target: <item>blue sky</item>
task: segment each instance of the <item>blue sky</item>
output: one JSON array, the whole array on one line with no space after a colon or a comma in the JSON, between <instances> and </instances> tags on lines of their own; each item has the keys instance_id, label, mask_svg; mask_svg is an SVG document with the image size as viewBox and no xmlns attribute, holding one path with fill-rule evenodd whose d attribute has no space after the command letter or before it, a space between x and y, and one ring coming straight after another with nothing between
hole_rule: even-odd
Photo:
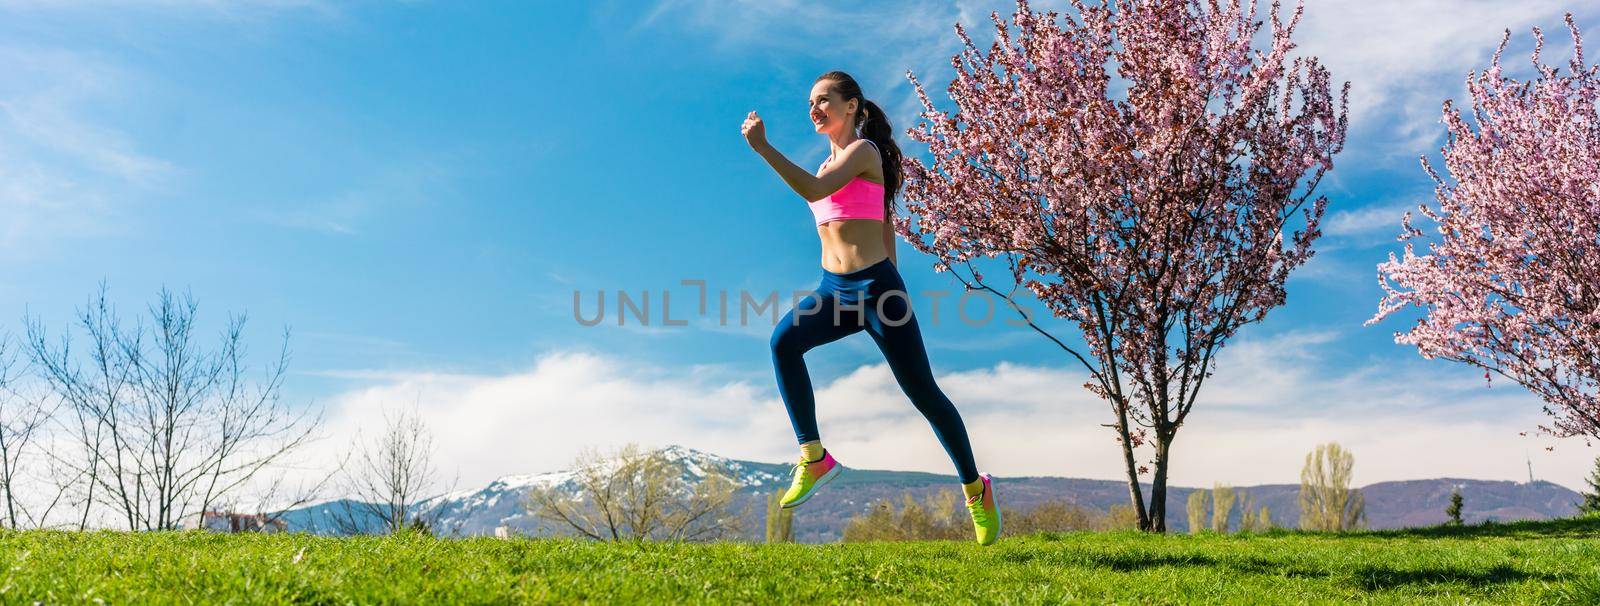
<instances>
[{"instance_id":1,"label":"blue sky","mask_svg":"<svg viewBox=\"0 0 1600 606\"><path fill-rule=\"evenodd\" d=\"M562 466L581 446L678 443L734 456L786 460L794 446L772 382L765 326L720 327L701 317L686 327L582 326L573 319L573 291L649 291L657 324L661 291L672 291L675 319L692 315L694 291L679 280L703 279L711 291L787 292L816 284L819 252L810 213L739 136L745 112L760 111L774 145L802 166L816 167L827 148L806 121L806 94L817 73L851 71L903 132L918 111L903 72L910 68L935 92L948 81L958 19L982 42L993 38L986 11L1006 3L936 3L661 2L166 2L0 3L0 205L6 209L0 264L0 329L18 332L27 311L59 330L103 278L124 311L140 310L162 284L192 291L213 323L226 311L248 311L253 349L264 359L281 327L291 326L294 357L285 394L296 404L328 407L330 445L370 423L377 409L419 401L438 431L442 462L468 482ZM1504 28L1514 32L1508 63L1523 70L1531 25L1550 31L1555 58L1567 52L1560 14L1581 8L1579 26L1600 31L1600 12L1584 3L1415 0L1384 3L1309 1L1300 45L1353 83L1351 142L1322 189L1332 202L1317 258L1291 280L1289 302L1229 346L1217 381L1178 440L1179 484L1294 482L1302 455L1318 441L1339 440L1357 452L1359 482L1441 476L1526 480L1525 452L1539 477L1575 487L1600 449L1517 435L1542 420L1533 397L1391 343L1398 321L1363 328L1380 295L1373 266L1393 250L1400 213L1432 192L1416 158L1440 145L1439 103L1461 95L1465 71L1485 64ZM981 464L999 473L1119 477L1104 410L1081 390L1082 372L1042 337L1001 324L973 327L949 319L924 328L936 372L969 420ZM859 335L809 354L826 436L849 465L949 471L936 442L897 390L870 339ZM960 285L902 242L900 268L910 289L958 291Z\"/></svg>"}]
</instances>

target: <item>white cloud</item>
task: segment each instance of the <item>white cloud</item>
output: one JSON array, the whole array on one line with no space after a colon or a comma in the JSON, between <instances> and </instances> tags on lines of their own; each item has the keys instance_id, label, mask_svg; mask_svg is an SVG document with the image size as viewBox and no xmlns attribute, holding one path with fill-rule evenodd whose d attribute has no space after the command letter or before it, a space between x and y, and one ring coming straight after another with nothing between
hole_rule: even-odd
<instances>
[{"instance_id":1,"label":"white cloud","mask_svg":"<svg viewBox=\"0 0 1600 606\"><path fill-rule=\"evenodd\" d=\"M1307 0L1305 16L1296 37L1300 52L1321 58L1337 81L1351 80L1351 150L1378 159L1413 162L1418 154L1431 152L1444 135L1440 120L1442 103L1449 98L1464 99L1467 71L1484 69L1506 29L1511 29L1514 49L1531 48L1530 26L1541 26L1550 42L1547 51L1569 52L1562 15L1571 10L1580 20L1597 15L1593 7L1554 0L1405 0L1378 2L1363 0ZM1527 60L1508 51L1506 65L1521 68Z\"/></svg>"},{"instance_id":2,"label":"white cloud","mask_svg":"<svg viewBox=\"0 0 1600 606\"><path fill-rule=\"evenodd\" d=\"M764 401L758 387L750 382L720 380L713 371L687 372L629 364L625 360L585 353L557 353L543 357L528 371L505 375L469 376L454 374L414 373L342 394L332 400L328 430L335 437L318 447L336 449L363 427L369 434L381 425L383 407L408 406L420 399L420 410L435 432L441 461L460 470L464 482L481 482L500 475L561 468L584 446L619 444L630 440L652 445L680 443L731 455L760 457L775 460L792 448L784 448L787 421L780 407Z\"/></svg>"},{"instance_id":3,"label":"white cloud","mask_svg":"<svg viewBox=\"0 0 1600 606\"><path fill-rule=\"evenodd\" d=\"M427 157L411 159L397 159L370 174L362 176L344 189L333 194L304 200L294 199L275 201L251 212L254 220L293 228L324 232L332 235L345 236L360 234L373 223L404 209L427 206L439 199L454 196L454 182L463 162L460 155L440 152Z\"/></svg>"},{"instance_id":4,"label":"white cloud","mask_svg":"<svg viewBox=\"0 0 1600 606\"><path fill-rule=\"evenodd\" d=\"M144 214L130 210L146 193L166 187L182 169L150 154L125 126L107 118L143 101L134 93L150 85L135 66L121 64L115 58L70 42L71 31L49 31L39 44L0 44L0 62L7 67L0 75L0 204L7 216L0 233L0 257L19 259L47 253L58 239L101 236L131 229ZM0 0L0 15L23 23L45 14L69 16L67 23L88 27L98 20L125 26L141 12L157 12L159 17L231 22L240 33L256 34L259 22L290 11L337 18L340 9L322 0L98 0L59 2L40 0ZM338 231L347 228L335 220L307 217L317 228Z\"/></svg>"},{"instance_id":5,"label":"white cloud","mask_svg":"<svg viewBox=\"0 0 1600 606\"><path fill-rule=\"evenodd\" d=\"M1551 453L1540 449L1554 440L1517 435L1541 421L1538 402L1514 386L1499 384L1489 390L1459 369L1442 363L1371 366L1348 372L1326 371L1317 350L1338 346L1332 333L1292 333L1268 339L1239 341L1225 350L1222 367L1176 440L1171 481L1179 485L1295 483L1305 452L1320 442L1335 440L1355 451L1357 483L1448 476L1514 480L1526 478L1524 455L1531 455L1537 477L1576 487L1599 451L1569 440ZM680 444L733 457L778 462L793 457L794 443L787 416L767 373L739 373L713 366L659 367L604 354L555 352L541 357L529 370L501 375L410 373L368 375L379 382L332 398L328 440L317 447L333 453L360 430L376 431L383 407L408 406L416 399L435 434L439 460L449 476L459 474L463 487L481 484L497 476L562 468L581 447L638 442L648 445ZM981 467L999 475L1048 475L1116 479L1122 474L1106 406L1081 389L1086 376L1079 370L1001 362L993 367L943 374L939 383L963 414ZM881 364L863 366L838 377L814 377L819 424L825 440L847 466L951 473L951 465L931 431Z\"/></svg>"},{"instance_id":6,"label":"white cloud","mask_svg":"<svg viewBox=\"0 0 1600 606\"><path fill-rule=\"evenodd\" d=\"M1336 285L1344 287L1365 282L1377 285L1376 262L1368 259L1351 260L1335 254L1336 247L1319 243L1316 254L1308 261L1290 275L1288 280L1290 285L1309 281L1329 285ZM1294 300L1296 293L1290 292L1290 300Z\"/></svg>"},{"instance_id":7,"label":"white cloud","mask_svg":"<svg viewBox=\"0 0 1600 606\"><path fill-rule=\"evenodd\" d=\"M1336 341L1338 334L1332 331L1290 332L1271 339L1242 339L1227 343L1218 355L1218 369L1225 369L1201 387L1205 404L1216 403L1234 407L1257 408L1259 413L1268 414L1271 408L1286 406L1280 397L1320 378L1314 371L1315 349Z\"/></svg>"},{"instance_id":8,"label":"white cloud","mask_svg":"<svg viewBox=\"0 0 1600 606\"><path fill-rule=\"evenodd\" d=\"M0 203L7 211L5 226L0 232L0 256L34 255L43 245L59 237L84 237L107 233L126 226L124 209L136 192L159 186L175 169L163 160L144 154L125 132L90 118L96 109L125 102L122 92L131 77L121 69L87 55L52 48L0 46L0 61L9 67L0 78Z\"/></svg>"},{"instance_id":9,"label":"white cloud","mask_svg":"<svg viewBox=\"0 0 1600 606\"><path fill-rule=\"evenodd\" d=\"M1401 217L1410 210L1415 218L1418 204L1432 203L1432 196L1421 194L1412 197L1390 202L1380 202L1357 208L1329 213L1323 221L1322 230L1325 236L1348 239L1358 244L1374 244L1380 241L1392 241L1400 232Z\"/></svg>"}]
</instances>

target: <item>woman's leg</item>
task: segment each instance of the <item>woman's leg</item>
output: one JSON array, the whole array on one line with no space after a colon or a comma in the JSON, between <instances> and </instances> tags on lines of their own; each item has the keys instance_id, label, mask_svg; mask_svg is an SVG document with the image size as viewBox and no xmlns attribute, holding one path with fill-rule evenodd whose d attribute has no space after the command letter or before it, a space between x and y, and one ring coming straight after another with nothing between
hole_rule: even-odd
<instances>
[{"instance_id":1,"label":"woman's leg","mask_svg":"<svg viewBox=\"0 0 1600 606\"><path fill-rule=\"evenodd\" d=\"M866 328L882 351L900 387L928 421L956 468L961 483L972 486L979 478L966 430L957 409L935 382L917 321L913 314L904 285L895 273L883 279L884 289L868 300L865 311L867 318Z\"/></svg>"},{"instance_id":2,"label":"woman's leg","mask_svg":"<svg viewBox=\"0 0 1600 606\"><path fill-rule=\"evenodd\" d=\"M858 314L840 309L840 322L835 322L835 301L833 296L823 289L804 297L780 320L771 337L770 344L779 392L783 399L799 444L820 440L816 419L813 389L803 357L804 353L815 347L840 339L862 329Z\"/></svg>"}]
</instances>

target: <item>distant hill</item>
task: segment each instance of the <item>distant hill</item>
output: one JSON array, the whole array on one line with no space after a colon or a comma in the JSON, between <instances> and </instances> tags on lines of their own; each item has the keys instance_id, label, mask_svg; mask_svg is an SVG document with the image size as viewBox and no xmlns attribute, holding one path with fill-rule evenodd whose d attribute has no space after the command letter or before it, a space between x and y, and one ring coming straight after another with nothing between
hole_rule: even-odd
<instances>
[{"instance_id":1,"label":"distant hill","mask_svg":"<svg viewBox=\"0 0 1600 606\"><path fill-rule=\"evenodd\" d=\"M1459 486L1464 497L1463 516L1465 522L1551 519L1576 515L1577 492L1550 482L1525 483L1448 478L1374 483L1363 488L1369 528L1380 529L1435 525L1444 521L1451 488ZM955 476L929 473L845 468L845 472L802 507L795 516L795 536L801 542L825 542L839 539L846 521L879 499L898 499L907 491L919 499L942 490L959 490ZM570 471L502 477L479 489L460 491L439 497L443 527L464 535L491 535L500 524L525 534L549 534L551 530L523 506L530 489L536 486L559 486L574 490ZM735 460L675 445L659 451L690 479L702 477L705 469L719 466L727 469L741 486L741 505L749 508L752 538L761 534L765 495L788 486L790 464ZM1027 510L1051 499L1061 499L1101 511L1129 502L1126 483L1116 481L1037 476L996 477L997 490L1006 509ZM1298 483L1235 487L1250 494L1256 504L1269 507L1273 524L1294 528L1298 521ZM329 535L337 530L332 518L344 502L332 501L291 511L283 517L291 529ZM1184 505L1193 488L1168 486L1167 528L1175 533L1188 530Z\"/></svg>"}]
</instances>

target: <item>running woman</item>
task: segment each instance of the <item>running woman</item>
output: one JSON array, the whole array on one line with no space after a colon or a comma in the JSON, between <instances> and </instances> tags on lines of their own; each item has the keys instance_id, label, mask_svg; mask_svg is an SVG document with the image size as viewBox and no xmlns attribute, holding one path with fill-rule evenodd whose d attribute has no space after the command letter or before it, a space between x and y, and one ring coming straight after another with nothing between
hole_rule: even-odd
<instances>
[{"instance_id":1,"label":"running woman","mask_svg":"<svg viewBox=\"0 0 1600 606\"><path fill-rule=\"evenodd\" d=\"M815 413L813 390L803 356L808 350L865 330L883 353L899 386L929 423L956 468L979 544L990 545L999 537L1002 519L989 474L978 474L967 433L956 408L936 384L904 283L894 264L893 200L901 185L900 150L893 140L891 125L880 108L865 97L856 81L845 72L831 71L817 78L810 92L810 116L816 132L829 138L831 153L815 175L793 163L766 141L762 119L752 110L741 127L747 142L808 205L815 218L822 249L820 286L796 303L778 324L769 340L778 386L800 445L801 457L793 469L792 485L780 501L783 508L795 507L810 499L818 488L838 475L843 468L821 444Z\"/></svg>"}]
</instances>

